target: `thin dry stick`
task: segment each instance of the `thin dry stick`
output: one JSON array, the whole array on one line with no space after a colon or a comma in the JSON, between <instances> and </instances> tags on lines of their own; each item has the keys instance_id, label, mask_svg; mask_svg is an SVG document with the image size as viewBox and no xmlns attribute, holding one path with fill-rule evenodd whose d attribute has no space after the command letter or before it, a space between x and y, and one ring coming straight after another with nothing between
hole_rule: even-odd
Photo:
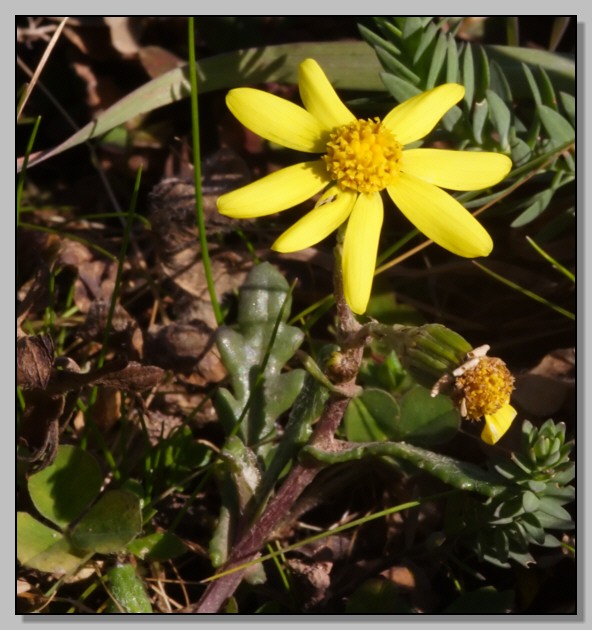
<instances>
[{"instance_id":1,"label":"thin dry stick","mask_svg":"<svg viewBox=\"0 0 592 630\"><path fill-rule=\"evenodd\" d=\"M296 500L315 478L322 466L315 462L297 462L290 472L287 478L267 507L258 521L253 524L233 547L227 562L221 571L226 571L244 564L257 557L271 534L282 524ZM245 567L209 583L198 603L182 611L188 613L214 613L219 612L227 600L231 597L242 580ZM330 397L316 426L309 443L325 450L332 450L334 435L342 420L349 401L346 397L334 394ZM343 294L341 272L341 247L339 243L336 249L334 281L338 321L338 334L345 341L361 328L345 301ZM364 339L358 345L349 349L348 358L353 375L343 386L354 385L362 358Z\"/></svg>"},{"instance_id":2,"label":"thin dry stick","mask_svg":"<svg viewBox=\"0 0 592 630\"><path fill-rule=\"evenodd\" d=\"M69 17L64 17L56 29L44 52L38 65L27 87L24 95L17 112L17 121L18 121L28 99L33 90L44 67Z\"/></svg>"}]
</instances>

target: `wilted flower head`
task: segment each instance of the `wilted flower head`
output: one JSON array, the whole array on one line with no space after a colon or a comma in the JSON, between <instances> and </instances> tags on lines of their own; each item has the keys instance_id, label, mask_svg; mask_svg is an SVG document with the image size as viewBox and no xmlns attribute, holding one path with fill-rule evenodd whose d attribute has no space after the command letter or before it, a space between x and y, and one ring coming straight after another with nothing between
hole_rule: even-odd
<instances>
[{"instance_id":1,"label":"wilted flower head","mask_svg":"<svg viewBox=\"0 0 592 630\"><path fill-rule=\"evenodd\" d=\"M460 412L463 417L470 420L479 420L483 418L486 423L480 436L487 444L495 444L507 431L517 414L516 410L510 405L510 397L514 387L514 379L504 362L500 359L486 356L489 346L481 346L468 354L466 362L453 371L454 383L454 389L453 398L456 402Z\"/></svg>"},{"instance_id":2,"label":"wilted flower head","mask_svg":"<svg viewBox=\"0 0 592 630\"><path fill-rule=\"evenodd\" d=\"M225 98L229 108L239 121L263 138L288 148L320 155L317 159L284 168L218 199L219 213L234 218L255 218L286 210L323 191L314 208L281 235L271 247L278 252L289 252L301 250L316 244L347 221L342 254L344 295L352 311L364 314L370 296L383 217L383 202L380 194L384 189L404 215L431 240L455 254L466 257L487 256L494 246L489 234L465 208L442 188L459 191L477 190L496 184L506 176L511 167L511 159L498 153L405 147L430 133L442 116L465 95L463 85L443 84L413 97L392 109L384 119L358 120L341 101L316 61L307 58L299 67L299 88L304 108L260 90L245 88L232 89Z\"/></svg>"}]
</instances>

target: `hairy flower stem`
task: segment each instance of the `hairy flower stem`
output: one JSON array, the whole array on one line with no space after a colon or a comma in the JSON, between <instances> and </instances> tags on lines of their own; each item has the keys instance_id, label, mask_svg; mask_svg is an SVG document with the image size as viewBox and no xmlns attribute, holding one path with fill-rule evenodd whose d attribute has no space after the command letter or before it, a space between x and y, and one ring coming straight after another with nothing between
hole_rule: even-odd
<instances>
[{"instance_id":1,"label":"hairy flower stem","mask_svg":"<svg viewBox=\"0 0 592 630\"><path fill-rule=\"evenodd\" d=\"M259 519L248 528L233 547L228 559L221 571L225 572L244 564L257 557L269 537L285 520L295 502L314 479L324 465L312 460L296 463L279 489ZM349 401L347 397L334 393L328 400L311 436L309 444L325 451L334 450L334 435L341 422ZM184 610L188 613L215 613L220 611L226 602L233 594L242 580L245 569L239 569L210 583L200 599L196 604ZM341 243L339 238L335 251L336 259L335 263L334 282L338 322L338 333L340 337L347 338L361 327L348 307L343 294L341 267ZM359 346L349 349L347 359L350 364L350 377L343 383L344 389L354 385L361 362L364 347L362 339Z\"/></svg>"}]
</instances>

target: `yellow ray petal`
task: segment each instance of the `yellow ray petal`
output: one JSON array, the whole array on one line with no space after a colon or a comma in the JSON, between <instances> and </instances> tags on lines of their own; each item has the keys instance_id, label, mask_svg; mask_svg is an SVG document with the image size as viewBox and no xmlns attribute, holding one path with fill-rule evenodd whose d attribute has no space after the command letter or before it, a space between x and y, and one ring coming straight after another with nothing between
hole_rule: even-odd
<instances>
[{"instance_id":1,"label":"yellow ray petal","mask_svg":"<svg viewBox=\"0 0 592 630\"><path fill-rule=\"evenodd\" d=\"M379 193L359 195L349 218L344 239L342 259L344 292L345 298L349 306L354 313L361 314L365 312L369 300L375 269L379 240L383 219L383 204Z\"/></svg>"},{"instance_id":2,"label":"yellow ray petal","mask_svg":"<svg viewBox=\"0 0 592 630\"><path fill-rule=\"evenodd\" d=\"M338 186L333 186L325 193L313 209L277 238L271 248L276 251L284 253L298 251L314 245L324 239L346 221L352 209L358 193L351 191L342 191Z\"/></svg>"},{"instance_id":3,"label":"yellow ray petal","mask_svg":"<svg viewBox=\"0 0 592 630\"><path fill-rule=\"evenodd\" d=\"M383 124L390 129L395 136L397 141L404 145L422 138L428 134L447 111L464 96L464 86L450 83L441 85L408 99L390 111L384 119Z\"/></svg>"},{"instance_id":4,"label":"yellow ray petal","mask_svg":"<svg viewBox=\"0 0 592 630\"><path fill-rule=\"evenodd\" d=\"M478 221L455 199L439 188L405 173L400 173L393 185L386 188L389 194L402 213L422 232L430 239L451 252L464 257L488 256L493 247L492 239Z\"/></svg>"},{"instance_id":5,"label":"yellow ray petal","mask_svg":"<svg viewBox=\"0 0 592 630\"><path fill-rule=\"evenodd\" d=\"M318 161L300 163L277 171L243 187L219 197L217 201L217 206L220 213L226 216L239 219L254 218L273 214L294 206L313 196L329 183L329 179L324 162Z\"/></svg>"},{"instance_id":6,"label":"yellow ray petal","mask_svg":"<svg viewBox=\"0 0 592 630\"><path fill-rule=\"evenodd\" d=\"M312 59L307 59L299 65L299 89L302 100L306 109L328 130L354 121L355 117L344 104L338 96L318 63Z\"/></svg>"},{"instance_id":7,"label":"yellow ray petal","mask_svg":"<svg viewBox=\"0 0 592 630\"><path fill-rule=\"evenodd\" d=\"M324 153L328 136L328 132L315 117L303 108L286 100L263 91L250 88L238 88L230 91L226 98L227 106L237 119L245 126L260 136L285 147L305 152Z\"/></svg>"},{"instance_id":8,"label":"yellow ray petal","mask_svg":"<svg viewBox=\"0 0 592 630\"><path fill-rule=\"evenodd\" d=\"M517 414L516 410L509 404L504 406L494 414L490 415L485 415L485 425L481 434L481 439L488 444L491 445L495 444L505 433L508 430Z\"/></svg>"},{"instance_id":9,"label":"yellow ray petal","mask_svg":"<svg viewBox=\"0 0 592 630\"><path fill-rule=\"evenodd\" d=\"M403 151L403 157L401 163L401 170L434 185L453 190L464 191L479 190L493 185L504 179L512 167L512 161L506 156L498 153L470 151L456 151L418 148Z\"/></svg>"}]
</instances>

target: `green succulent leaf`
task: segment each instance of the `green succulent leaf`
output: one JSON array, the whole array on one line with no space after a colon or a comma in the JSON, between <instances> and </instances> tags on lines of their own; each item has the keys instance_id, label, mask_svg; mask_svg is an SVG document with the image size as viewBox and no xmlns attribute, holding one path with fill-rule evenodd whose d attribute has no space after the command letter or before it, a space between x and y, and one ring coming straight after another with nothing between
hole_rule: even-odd
<instances>
[{"instance_id":1,"label":"green succulent leaf","mask_svg":"<svg viewBox=\"0 0 592 630\"><path fill-rule=\"evenodd\" d=\"M136 572L136 569L130 564L118 564L107 573L109 591L114 600L113 605L108 607L106 612L111 613L153 613L150 600L147 595L143 582Z\"/></svg>"},{"instance_id":2,"label":"green succulent leaf","mask_svg":"<svg viewBox=\"0 0 592 630\"><path fill-rule=\"evenodd\" d=\"M466 491L473 491L488 497L493 497L507 489L502 478L475 465L403 442L380 442L361 444L346 442L336 442L334 447L338 450L329 452L310 446L305 446L302 450L302 457L310 457L322 463L333 464L359 460L366 457L375 456L388 456L398 460L406 461L455 488Z\"/></svg>"}]
</instances>

